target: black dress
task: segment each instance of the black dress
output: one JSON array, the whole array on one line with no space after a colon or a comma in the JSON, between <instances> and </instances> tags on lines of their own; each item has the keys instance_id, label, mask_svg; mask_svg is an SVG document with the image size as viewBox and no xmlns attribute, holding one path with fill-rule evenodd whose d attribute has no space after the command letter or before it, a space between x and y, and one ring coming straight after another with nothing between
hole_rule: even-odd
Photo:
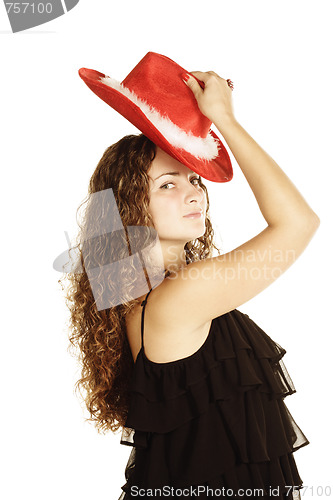
<instances>
[{"instance_id":1,"label":"black dress","mask_svg":"<svg viewBox=\"0 0 333 500\"><path fill-rule=\"evenodd\" d=\"M245 314L236 309L213 319L209 333L203 345L192 355L171 362L159 363L151 361L145 356L143 342L144 310L150 291L143 302L141 326L142 345L135 363L131 385L131 402L125 426L122 434L121 443L133 446L125 471L126 483L118 500L127 500L131 498L178 498L291 499L300 498L299 489L303 486L292 452L310 443L293 419L284 402L284 397L296 392L293 383L281 359L286 351L274 341Z\"/></svg>"}]
</instances>

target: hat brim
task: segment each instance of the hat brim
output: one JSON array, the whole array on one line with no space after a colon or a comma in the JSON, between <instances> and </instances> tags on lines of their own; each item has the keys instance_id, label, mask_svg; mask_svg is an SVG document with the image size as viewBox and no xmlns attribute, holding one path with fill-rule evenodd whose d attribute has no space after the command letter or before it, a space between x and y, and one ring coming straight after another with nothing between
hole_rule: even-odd
<instances>
[{"instance_id":1,"label":"hat brim","mask_svg":"<svg viewBox=\"0 0 333 500\"><path fill-rule=\"evenodd\" d=\"M90 89L105 102L128 120L155 144L175 159L209 181L216 182L227 182L231 180L233 176L233 170L229 155L225 147L219 137L210 129L210 133L216 141L218 146L218 156L211 160L199 159L184 149L173 146L154 125L138 106L122 93L100 81L107 76L95 70L84 68L79 69L79 75Z\"/></svg>"}]
</instances>

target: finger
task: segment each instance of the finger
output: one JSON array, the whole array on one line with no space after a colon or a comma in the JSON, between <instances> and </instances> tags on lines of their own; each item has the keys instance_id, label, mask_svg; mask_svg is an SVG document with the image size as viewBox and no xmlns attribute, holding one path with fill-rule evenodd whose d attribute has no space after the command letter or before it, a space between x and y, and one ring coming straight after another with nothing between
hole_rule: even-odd
<instances>
[{"instance_id":1,"label":"finger","mask_svg":"<svg viewBox=\"0 0 333 500\"><path fill-rule=\"evenodd\" d=\"M208 79L210 75L208 74L210 73L197 71L193 71L189 73L191 74L197 78L205 83Z\"/></svg>"},{"instance_id":2,"label":"finger","mask_svg":"<svg viewBox=\"0 0 333 500\"><path fill-rule=\"evenodd\" d=\"M190 74L186 74L183 79L183 80L186 84L192 91L196 98L200 96L203 92L202 88L201 87L195 78Z\"/></svg>"},{"instance_id":3,"label":"finger","mask_svg":"<svg viewBox=\"0 0 333 500\"><path fill-rule=\"evenodd\" d=\"M210 71L206 72L195 71L190 73L193 75L200 80L201 80L206 84L212 76L217 77L215 78L227 81L221 77L216 73L214 71Z\"/></svg>"}]
</instances>

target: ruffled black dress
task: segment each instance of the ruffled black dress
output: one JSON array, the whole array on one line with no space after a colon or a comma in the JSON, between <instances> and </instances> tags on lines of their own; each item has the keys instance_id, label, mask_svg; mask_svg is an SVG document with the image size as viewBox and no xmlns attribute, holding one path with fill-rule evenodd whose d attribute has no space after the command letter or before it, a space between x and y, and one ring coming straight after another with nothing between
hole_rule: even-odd
<instances>
[{"instance_id":1,"label":"ruffled black dress","mask_svg":"<svg viewBox=\"0 0 333 500\"><path fill-rule=\"evenodd\" d=\"M141 330L142 346L135 363L131 387L131 402L125 426L122 434L121 443L133 446L125 471L126 483L118 500L128 500L132 498L181 498L286 499L300 498L299 489L303 486L292 452L310 443L293 419L284 402L285 397L296 392L293 383L281 359L286 351L274 341L245 314L236 309L214 319L207 338L203 344L194 354L178 360L164 363L151 362L145 355L143 344L144 311L149 292L143 302Z\"/></svg>"}]
</instances>

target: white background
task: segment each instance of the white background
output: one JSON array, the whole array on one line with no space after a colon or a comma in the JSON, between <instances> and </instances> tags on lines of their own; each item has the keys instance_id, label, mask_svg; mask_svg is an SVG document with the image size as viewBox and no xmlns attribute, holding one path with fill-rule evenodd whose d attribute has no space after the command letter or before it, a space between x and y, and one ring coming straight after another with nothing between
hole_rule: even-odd
<instances>
[{"instance_id":1,"label":"white background","mask_svg":"<svg viewBox=\"0 0 333 500\"><path fill-rule=\"evenodd\" d=\"M233 96L236 118L266 151L277 161L321 219L321 226L305 251L290 270L266 290L241 307L276 341L288 350L284 360L298 392L286 400L287 405L311 444L295 453L295 457L304 484L312 488L302 498L316 498L318 486L333 486L331 467L332 324L330 315L332 272L332 86L331 63L332 32L331 1L190 1L82 1L69 13L45 25L17 34L11 34L4 6L0 4L1 84L0 102L2 131L1 136L2 313L1 412L2 449L5 462L2 498L7 500L102 499L117 500L124 482L124 471L130 448L120 445L120 435L99 435L92 425L83 421L87 414L72 390L80 372L75 360L67 351L67 312L53 261L67 246L64 230L74 237L76 208L86 195L88 181L104 150L124 135L138 131L90 91L78 76L79 67L93 68L121 81L149 50L169 56L188 70L214 71L235 83ZM222 239L225 252L256 235L266 225L242 172L233 159L234 180L226 184L207 183L212 205L211 212Z\"/></svg>"}]
</instances>

